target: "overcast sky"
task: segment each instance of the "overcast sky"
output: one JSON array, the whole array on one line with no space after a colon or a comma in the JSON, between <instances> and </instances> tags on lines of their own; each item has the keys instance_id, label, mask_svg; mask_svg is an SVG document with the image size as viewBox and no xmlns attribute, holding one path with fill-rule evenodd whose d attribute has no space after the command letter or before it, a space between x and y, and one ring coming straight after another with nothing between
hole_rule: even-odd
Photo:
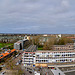
<instances>
[{"instance_id":1,"label":"overcast sky","mask_svg":"<svg viewBox=\"0 0 75 75\"><path fill-rule=\"evenodd\" d=\"M0 33L47 33L50 34L48 33L52 34L50 33L58 34L56 33L60 34L58 33L64 34L66 33L71 34L75 34L75 0L0 0Z\"/></svg>"}]
</instances>

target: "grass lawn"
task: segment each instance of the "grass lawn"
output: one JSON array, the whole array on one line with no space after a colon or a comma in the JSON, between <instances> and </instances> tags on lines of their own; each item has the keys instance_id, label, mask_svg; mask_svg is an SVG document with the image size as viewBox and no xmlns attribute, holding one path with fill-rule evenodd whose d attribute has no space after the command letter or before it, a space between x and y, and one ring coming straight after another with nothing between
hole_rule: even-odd
<instances>
[{"instance_id":1,"label":"grass lawn","mask_svg":"<svg viewBox=\"0 0 75 75\"><path fill-rule=\"evenodd\" d=\"M38 47L38 50L43 50L43 47Z\"/></svg>"},{"instance_id":2,"label":"grass lawn","mask_svg":"<svg viewBox=\"0 0 75 75\"><path fill-rule=\"evenodd\" d=\"M10 45L14 45L11 43L0 43L0 48Z\"/></svg>"}]
</instances>

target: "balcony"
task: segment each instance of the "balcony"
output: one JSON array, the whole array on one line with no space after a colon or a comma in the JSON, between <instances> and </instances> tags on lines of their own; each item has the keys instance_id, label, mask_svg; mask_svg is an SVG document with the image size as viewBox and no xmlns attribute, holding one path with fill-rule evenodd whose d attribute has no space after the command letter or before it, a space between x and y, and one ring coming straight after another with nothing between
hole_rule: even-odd
<instances>
[{"instance_id":1,"label":"balcony","mask_svg":"<svg viewBox=\"0 0 75 75\"><path fill-rule=\"evenodd\" d=\"M34 61L32 60L23 60L26 61Z\"/></svg>"},{"instance_id":2,"label":"balcony","mask_svg":"<svg viewBox=\"0 0 75 75\"><path fill-rule=\"evenodd\" d=\"M22 57L25 58L34 58L32 57Z\"/></svg>"},{"instance_id":3,"label":"balcony","mask_svg":"<svg viewBox=\"0 0 75 75\"><path fill-rule=\"evenodd\" d=\"M21 63L28 64L33 64L33 62L23 62Z\"/></svg>"}]
</instances>

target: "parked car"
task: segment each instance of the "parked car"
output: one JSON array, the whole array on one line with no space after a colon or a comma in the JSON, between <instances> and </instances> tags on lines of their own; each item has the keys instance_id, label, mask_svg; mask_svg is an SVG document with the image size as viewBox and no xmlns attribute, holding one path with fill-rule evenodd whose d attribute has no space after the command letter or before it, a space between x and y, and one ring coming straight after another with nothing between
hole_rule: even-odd
<instances>
[{"instance_id":1,"label":"parked car","mask_svg":"<svg viewBox=\"0 0 75 75\"><path fill-rule=\"evenodd\" d=\"M18 61L15 65L19 65Z\"/></svg>"},{"instance_id":2,"label":"parked car","mask_svg":"<svg viewBox=\"0 0 75 75\"><path fill-rule=\"evenodd\" d=\"M32 73L30 70L29 73Z\"/></svg>"},{"instance_id":3,"label":"parked car","mask_svg":"<svg viewBox=\"0 0 75 75\"><path fill-rule=\"evenodd\" d=\"M5 64L2 64L1 67L5 67Z\"/></svg>"},{"instance_id":4,"label":"parked car","mask_svg":"<svg viewBox=\"0 0 75 75\"><path fill-rule=\"evenodd\" d=\"M3 71L0 75L4 75L6 72L7 71Z\"/></svg>"}]
</instances>

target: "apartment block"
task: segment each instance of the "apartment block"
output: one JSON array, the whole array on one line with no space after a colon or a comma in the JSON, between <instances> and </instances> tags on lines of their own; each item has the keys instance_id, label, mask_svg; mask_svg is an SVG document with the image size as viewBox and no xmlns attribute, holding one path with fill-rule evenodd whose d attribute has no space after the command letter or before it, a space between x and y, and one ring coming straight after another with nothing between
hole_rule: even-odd
<instances>
[{"instance_id":1,"label":"apartment block","mask_svg":"<svg viewBox=\"0 0 75 75\"><path fill-rule=\"evenodd\" d=\"M61 62L59 63L66 62L74 62L75 60L75 52L73 51L38 51L34 54L36 54L36 63L56 63Z\"/></svg>"},{"instance_id":2,"label":"apartment block","mask_svg":"<svg viewBox=\"0 0 75 75\"><path fill-rule=\"evenodd\" d=\"M29 44L29 40L25 39L21 40L20 40L15 43L14 44L14 49L18 49L19 50L24 49L24 47L25 47Z\"/></svg>"},{"instance_id":3,"label":"apartment block","mask_svg":"<svg viewBox=\"0 0 75 75\"><path fill-rule=\"evenodd\" d=\"M14 49L18 49L18 50L22 49L22 46L20 41L19 41L15 43L14 44Z\"/></svg>"},{"instance_id":4,"label":"apartment block","mask_svg":"<svg viewBox=\"0 0 75 75\"><path fill-rule=\"evenodd\" d=\"M34 66L35 62L35 52L24 52L22 55L22 62L24 66Z\"/></svg>"},{"instance_id":5,"label":"apartment block","mask_svg":"<svg viewBox=\"0 0 75 75\"><path fill-rule=\"evenodd\" d=\"M29 52L24 52L22 58L23 61L22 62L24 66L30 65L41 66L47 66L48 64L55 63L69 63L67 62L71 63L69 62L75 62L75 51L72 50L68 51L70 50L66 51L47 51L41 50L43 51Z\"/></svg>"},{"instance_id":6,"label":"apartment block","mask_svg":"<svg viewBox=\"0 0 75 75\"><path fill-rule=\"evenodd\" d=\"M68 43L65 45L53 45L53 50L73 50L74 48L74 43Z\"/></svg>"},{"instance_id":7,"label":"apartment block","mask_svg":"<svg viewBox=\"0 0 75 75\"><path fill-rule=\"evenodd\" d=\"M16 51L17 50L14 49L6 51L4 53L0 54L0 63L13 55Z\"/></svg>"}]
</instances>

